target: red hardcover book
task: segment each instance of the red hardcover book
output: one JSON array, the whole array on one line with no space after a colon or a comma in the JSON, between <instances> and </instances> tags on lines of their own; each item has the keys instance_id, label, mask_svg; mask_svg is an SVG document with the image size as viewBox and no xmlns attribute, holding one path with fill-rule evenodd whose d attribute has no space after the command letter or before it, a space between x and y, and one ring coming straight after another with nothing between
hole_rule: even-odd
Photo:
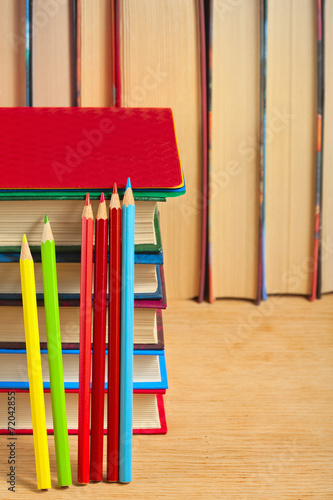
<instances>
[{"instance_id":1,"label":"red hardcover book","mask_svg":"<svg viewBox=\"0 0 333 500\"><path fill-rule=\"evenodd\" d=\"M116 182L119 189L124 189L129 176L136 193L144 192L170 196L183 194L185 190L184 180L180 163L172 113L170 108L30 108L0 108L0 165L2 174L0 182L0 190L10 190L14 194L22 190L42 192L56 190L73 190L77 191L106 190ZM6 196L2 191L0 197Z\"/></svg>"},{"instance_id":2,"label":"red hardcover book","mask_svg":"<svg viewBox=\"0 0 333 500\"><path fill-rule=\"evenodd\" d=\"M133 395L134 425L133 430L133 434L167 434L167 428L163 396L166 390L134 390ZM15 424L16 422L15 434L32 434L32 430L29 391L16 389L14 390L0 389L0 434L10 434L8 427L8 401L15 402ZM65 390L69 434L78 435L78 390ZM53 434L53 428L50 390L44 390L44 394L46 413L46 423L49 434ZM104 415L104 433L106 436L107 430L107 412L105 410ZM107 393L105 390L105 408L106 410L106 399Z\"/></svg>"}]
</instances>

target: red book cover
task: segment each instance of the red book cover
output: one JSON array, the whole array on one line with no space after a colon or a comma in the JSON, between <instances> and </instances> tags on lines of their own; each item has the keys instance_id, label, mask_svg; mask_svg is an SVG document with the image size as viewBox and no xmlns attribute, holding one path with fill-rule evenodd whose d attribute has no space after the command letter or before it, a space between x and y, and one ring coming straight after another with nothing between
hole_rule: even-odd
<instances>
[{"instance_id":1,"label":"red book cover","mask_svg":"<svg viewBox=\"0 0 333 500\"><path fill-rule=\"evenodd\" d=\"M8 427L8 408L7 401L15 401L16 427L14 434L32 434L32 428L22 428L19 422L20 416L20 412L26 411L30 411L30 400L26 401L25 407L19 397L20 394L28 395L29 391L16 389L12 391L5 389L0 389L0 397L2 412L0 408L0 420L6 422L6 426L0 424L0 434L10 434ZM158 415L158 424L156 427L152 428L147 427L138 429L136 428L133 429L133 434L167 434L167 428L166 419L163 395L165 394L166 390L134 390L132 394L143 394L141 395L150 394L155 395ZM52 416L50 396L50 389L44 390L46 403L46 410L47 418L52 420ZM67 405L68 407L68 398L71 394L74 395L73 405L77 410L77 402L78 390L65 390ZM68 420L68 433L72 435L78 435L77 422L76 423L76 427L73 427L72 423ZM47 434L53 434L53 429L48 427ZM107 430L105 425L104 433L106 436ZM69 411L67 415L72 414Z\"/></svg>"},{"instance_id":2,"label":"red book cover","mask_svg":"<svg viewBox=\"0 0 333 500\"><path fill-rule=\"evenodd\" d=\"M0 165L2 173L0 184L1 190L102 190L112 186L116 182L120 189L124 189L129 176L136 192L142 190L167 192L178 190L181 195L184 191L184 182L179 157L171 108L40 108L30 107L28 108L0 108Z\"/></svg>"}]
</instances>

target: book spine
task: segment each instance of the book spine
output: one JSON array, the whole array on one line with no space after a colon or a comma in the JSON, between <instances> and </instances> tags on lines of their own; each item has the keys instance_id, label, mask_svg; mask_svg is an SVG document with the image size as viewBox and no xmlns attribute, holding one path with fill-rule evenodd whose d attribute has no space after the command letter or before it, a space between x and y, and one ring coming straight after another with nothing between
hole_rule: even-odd
<instances>
[{"instance_id":1,"label":"book spine","mask_svg":"<svg viewBox=\"0 0 333 500\"><path fill-rule=\"evenodd\" d=\"M212 267L213 263L212 261L213 257L212 252L212 213L210 201L211 200L212 174L212 141L211 143L212 135L212 130L211 126L212 120L212 52L213 48L212 44L213 34L213 8L214 4L213 0L210 0L209 5L209 46L208 55L209 53L208 62L208 134L208 190L207 194L208 204L208 230L207 234L208 240L208 257L207 261L208 271L208 294L209 302L213 303L215 299L214 297Z\"/></svg>"},{"instance_id":2,"label":"book spine","mask_svg":"<svg viewBox=\"0 0 333 500\"><path fill-rule=\"evenodd\" d=\"M267 13L268 5L267 0L260 0L260 155L259 178L259 237L258 260L258 271L257 294L256 302L259 306L261 300L267 300L266 286L265 281L265 194L266 157L266 78L267 56Z\"/></svg>"},{"instance_id":3,"label":"book spine","mask_svg":"<svg viewBox=\"0 0 333 500\"><path fill-rule=\"evenodd\" d=\"M121 58L120 35L120 0L115 0L115 75L116 95L116 99L115 103L116 107L121 107Z\"/></svg>"},{"instance_id":4,"label":"book spine","mask_svg":"<svg viewBox=\"0 0 333 500\"><path fill-rule=\"evenodd\" d=\"M201 263L199 289L199 303L203 301L204 297L206 274L207 235L207 208L208 200L207 196L208 182L207 159L208 155L207 144L207 101L206 97L207 93L206 62L206 42L205 23L204 0L199 0L200 39L201 71L201 92L202 114L202 218L201 241Z\"/></svg>"},{"instance_id":5,"label":"book spine","mask_svg":"<svg viewBox=\"0 0 333 500\"><path fill-rule=\"evenodd\" d=\"M316 192L315 203L314 226L314 243L313 266L312 285L310 297L311 301L321 297L321 236L322 214L322 179L323 157L323 119L324 97L324 8L324 0L317 0L317 145L316 168Z\"/></svg>"}]
</instances>

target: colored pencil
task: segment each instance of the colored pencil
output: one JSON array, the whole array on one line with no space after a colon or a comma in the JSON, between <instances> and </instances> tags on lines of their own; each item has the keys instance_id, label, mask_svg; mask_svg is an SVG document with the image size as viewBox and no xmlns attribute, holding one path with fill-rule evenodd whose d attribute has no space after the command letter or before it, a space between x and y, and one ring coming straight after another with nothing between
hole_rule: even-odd
<instances>
[{"instance_id":1,"label":"colored pencil","mask_svg":"<svg viewBox=\"0 0 333 500\"><path fill-rule=\"evenodd\" d=\"M109 284L108 335L109 348L108 353L108 410L107 445L107 480L113 482L118 481L119 477L119 408L120 386L120 310L121 288L121 210L119 197L116 184L113 188L109 209Z\"/></svg>"},{"instance_id":2,"label":"colored pencil","mask_svg":"<svg viewBox=\"0 0 333 500\"><path fill-rule=\"evenodd\" d=\"M133 404L133 340L134 318L134 236L135 208L134 199L131 187L130 179L128 179L122 205L122 240L121 285L121 341L120 364L120 422L119 445L119 482L129 483L132 479L132 426Z\"/></svg>"},{"instance_id":3,"label":"colored pencil","mask_svg":"<svg viewBox=\"0 0 333 500\"><path fill-rule=\"evenodd\" d=\"M105 355L106 333L106 314L107 292L107 268L108 246L108 221L106 205L104 195L102 192L95 224L95 255L94 278L94 313L93 336L93 354L92 377L92 400L91 423L91 444L90 467L90 479L93 481L102 481L103 477L103 443L104 421L104 399L105 377Z\"/></svg>"},{"instance_id":4,"label":"colored pencil","mask_svg":"<svg viewBox=\"0 0 333 500\"><path fill-rule=\"evenodd\" d=\"M90 427L90 386L91 364L91 337L92 315L92 289L93 267L93 214L89 194L87 193L85 204L82 215L81 226L81 270L80 293L80 333L79 356L79 397L78 420L78 482L82 484L89 484L89 449Z\"/></svg>"},{"instance_id":5,"label":"colored pencil","mask_svg":"<svg viewBox=\"0 0 333 500\"><path fill-rule=\"evenodd\" d=\"M27 240L26 235L23 235L20 259L20 268L25 332L28 372L31 410L35 456L37 483L38 489L47 489L51 487L50 469L48 447L46 424L44 398L40 347L36 295L34 265L33 261Z\"/></svg>"},{"instance_id":6,"label":"colored pencil","mask_svg":"<svg viewBox=\"0 0 333 500\"><path fill-rule=\"evenodd\" d=\"M44 301L47 341L48 359L50 379L51 398L56 460L58 480L58 486L68 486L72 484L67 421L62 354L60 324L57 281L56 260L55 244L48 216L45 216L41 247L41 254L43 278Z\"/></svg>"}]
</instances>

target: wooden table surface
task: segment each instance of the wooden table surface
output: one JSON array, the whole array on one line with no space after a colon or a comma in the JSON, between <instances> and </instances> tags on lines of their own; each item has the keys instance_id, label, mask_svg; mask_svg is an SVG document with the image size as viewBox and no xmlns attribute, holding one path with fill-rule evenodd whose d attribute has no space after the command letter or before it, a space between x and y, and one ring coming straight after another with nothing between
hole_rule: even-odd
<instances>
[{"instance_id":1,"label":"wooden table surface","mask_svg":"<svg viewBox=\"0 0 333 500\"><path fill-rule=\"evenodd\" d=\"M285 500L324 500L333 498L333 294L313 303L298 297L273 297L258 307L249 302L225 300L211 305L185 301L170 302L165 317L166 354L170 388L165 398L169 432L166 436L134 436L133 481L130 485L109 484L105 482L61 489L57 487L53 437L49 437L52 490L37 493L34 465L33 436L19 436L16 445L16 493L7 491L6 475L9 471L7 437L0 436L0 499L65 498L161 499ZM70 436L73 478L76 478L77 437Z\"/></svg>"}]
</instances>

